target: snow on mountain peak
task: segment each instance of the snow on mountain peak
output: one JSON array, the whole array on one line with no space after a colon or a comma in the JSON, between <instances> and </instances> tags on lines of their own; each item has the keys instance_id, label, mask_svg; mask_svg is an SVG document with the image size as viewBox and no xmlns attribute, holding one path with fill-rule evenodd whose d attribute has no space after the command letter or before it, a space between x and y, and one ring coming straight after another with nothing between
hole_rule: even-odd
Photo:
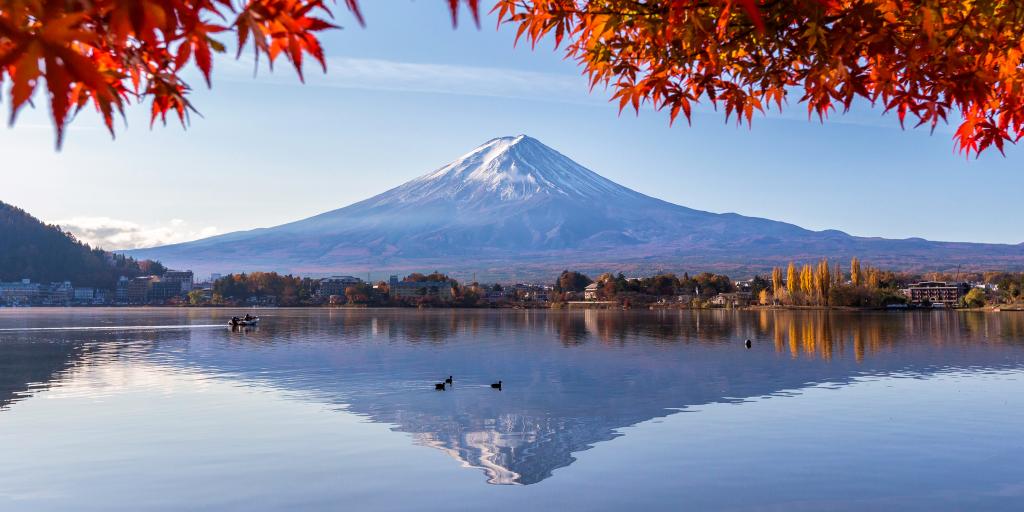
<instances>
[{"instance_id":1,"label":"snow on mountain peak","mask_svg":"<svg viewBox=\"0 0 1024 512\"><path fill-rule=\"evenodd\" d=\"M583 199L607 199L609 195L631 195L635 193L583 167L537 140L526 135L493 138L454 161L395 190L401 202L420 201L424 199L441 197L463 201L493 200L508 201L545 197Z\"/></svg>"}]
</instances>

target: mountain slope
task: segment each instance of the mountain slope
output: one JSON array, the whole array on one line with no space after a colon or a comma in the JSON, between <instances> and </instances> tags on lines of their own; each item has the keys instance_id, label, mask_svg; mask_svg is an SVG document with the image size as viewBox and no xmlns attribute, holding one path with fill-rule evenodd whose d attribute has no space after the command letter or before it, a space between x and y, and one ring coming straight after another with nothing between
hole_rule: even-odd
<instances>
[{"instance_id":1,"label":"mountain slope","mask_svg":"<svg viewBox=\"0 0 1024 512\"><path fill-rule=\"evenodd\" d=\"M308 272L429 269L437 268L477 271L502 277L529 276L568 266L599 269L657 269L690 265L708 268L758 271L791 258L847 258L854 254L888 266L945 268L960 263L1010 267L1024 266L1024 246L927 242L919 239L893 240L854 237L838 231L815 232L786 223L737 215L703 212L655 199L607 180L531 137L522 136L495 138L443 167L369 199L293 223L130 253L163 259L173 265L216 271L266 269Z\"/></svg>"},{"instance_id":2,"label":"mountain slope","mask_svg":"<svg viewBox=\"0 0 1024 512\"><path fill-rule=\"evenodd\" d=\"M36 282L56 282L70 280L76 285L89 286L112 287L120 275L138 276L142 271L136 261L97 249L92 249L61 230L59 226L47 225L19 208L0 202L0 281L13 281L27 278ZM154 272L163 268L157 264L152 265Z\"/></svg>"}]
</instances>

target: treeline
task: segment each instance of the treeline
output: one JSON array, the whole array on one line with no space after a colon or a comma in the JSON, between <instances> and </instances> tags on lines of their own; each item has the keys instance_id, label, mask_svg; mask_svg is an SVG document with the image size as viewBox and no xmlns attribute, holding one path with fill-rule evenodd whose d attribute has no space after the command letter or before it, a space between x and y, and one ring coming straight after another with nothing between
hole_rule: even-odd
<instances>
[{"instance_id":1,"label":"treeline","mask_svg":"<svg viewBox=\"0 0 1024 512\"><path fill-rule=\"evenodd\" d=\"M964 305L978 307L988 302L999 303L1014 303L1024 299L1024 273L992 272L977 272L963 273L941 272L921 274L889 271L862 264L859 258L853 257L849 264L849 271L845 272L838 262L831 268L827 259L799 265L791 261L786 269L774 268L771 274L771 287L761 291L758 295L758 302L763 304L872 307L905 302L906 298L901 291L913 283L925 281L964 282L986 285L985 289L973 287L964 298Z\"/></svg>"},{"instance_id":2,"label":"treeline","mask_svg":"<svg viewBox=\"0 0 1024 512\"><path fill-rule=\"evenodd\" d=\"M319 280L289 275L282 275L275 272L253 272L229 275L216 280L213 284L212 302L216 304L233 303L243 303L255 299L284 306L315 305L320 284Z\"/></svg>"},{"instance_id":3,"label":"treeline","mask_svg":"<svg viewBox=\"0 0 1024 512\"><path fill-rule=\"evenodd\" d=\"M652 298L656 299L671 296L691 296L696 299L707 299L721 293L727 293L737 291L733 281L726 275L704 272L691 277L687 272L680 277L673 273L666 273L648 277L636 278L627 278L621 273L616 275L605 273L593 279L579 272L564 270L554 283L552 301L559 302L572 299L585 290L588 285L597 283L596 297L601 300L616 300L638 302L645 302ZM769 285L765 280L764 285Z\"/></svg>"},{"instance_id":4,"label":"treeline","mask_svg":"<svg viewBox=\"0 0 1024 512\"><path fill-rule=\"evenodd\" d=\"M771 286L758 292L757 302L763 305L775 304L805 306L827 306L878 307L896 303L905 303L906 299L901 290L910 283L914 276L886 271L873 267L863 267L859 258L853 257L850 263L850 270L846 274L839 262L832 266L826 257L816 262L798 265L791 261L785 270L776 266L772 271L770 277Z\"/></svg>"},{"instance_id":5,"label":"treeline","mask_svg":"<svg viewBox=\"0 0 1024 512\"><path fill-rule=\"evenodd\" d=\"M36 282L52 282L71 281L74 285L113 289L120 276L162 275L166 269L158 262L146 260L142 261L94 248L77 240L70 232L63 231L59 226L46 224L19 208L0 202L0 281L15 281L26 278Z\"/></svg>"},{"instance_id":6,"label":"treeline","mask_svg":"<svg viewBox=\"0 0 1024 512\"><path fill-rule=\"evenodd\" d=\"M199 291L190 296L190 302L194 305L241 305L248 304L292 306L345 305L381 306L416 305L440 305L435 297L426 296L399 302L393 300L389 295L389 284L381 280L375 284L364 282L351 284L344 289L342 294L321 294L321 280L271 272L253 272L228 275L213 282L212 296L207 300ZM406 282L447 282L452 288L453 303L457 305L475 305L479 295L469 287L464 287L444 274L435 272L430 274L413 273L402 279Z\"/></svg>"}]
</instances>

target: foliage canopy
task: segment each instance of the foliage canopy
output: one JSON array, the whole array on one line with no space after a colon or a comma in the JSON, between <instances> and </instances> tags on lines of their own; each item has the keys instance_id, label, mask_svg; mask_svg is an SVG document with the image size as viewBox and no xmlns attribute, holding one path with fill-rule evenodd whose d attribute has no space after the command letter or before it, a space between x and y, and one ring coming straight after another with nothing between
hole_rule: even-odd
<instances>
[{"instance_id":1,"label":"foliage canopy","mask_svg":"<svg viewBox=\"0 0 1024 512\"><path fill-rule=\"evenodd\" d=\"M516 26L518 36L534 45L549 37L582 65L593 86L608 85L620 108L639 110L643 103L668 112L671 122L681 114L689 121L695 105L704 101L722 109L726 118L751 124L755 113L784 106L795 93L810 115L823 120L837 109L848 110L858 97L895 113L900 121L933 127L951 117L961 120L953 138L959 151L976 155L994 145L1001 153L1006 143L1016 143L1024 134L1024 3L1011 0L573 0L495 0L498 20ZM59 146L68 118L91 102L113 133L113 118L129 101L151 102L151 122L175 114L184 124L193 108L188 98L191 87L181 78L186 69L195 66L210 83L214 53L227 51L215 35L233 32L239 53L251 44L256 58L265 57L271 64L283 55L302 76L304 58L309 57L326 67L317 33L335 27L327 0L0 0L0 84L9 81L11 122L44 80ZM477 18L480 0L447 0L454 23L461 3ZM358 0L344 0L345 7L362 23Z\"/></svg>"}]
</instances>

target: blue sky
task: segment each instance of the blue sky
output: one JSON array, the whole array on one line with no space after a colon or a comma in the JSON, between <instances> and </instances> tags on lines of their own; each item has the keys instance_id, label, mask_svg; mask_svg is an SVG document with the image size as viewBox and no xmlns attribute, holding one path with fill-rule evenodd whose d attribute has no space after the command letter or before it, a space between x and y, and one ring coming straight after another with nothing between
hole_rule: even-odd
<instances>
[{"instance_id":1,"label":"blue sky","mask_svg":"<svg viewBox=\"0 0 1024 512\"><path fill-rule=\"evenodd\" d=\"M620 115L601 89L590 93L578 67L549 46L514 48L510 29L496 30L493 18L485 18L479 31L466 20L454 31L441 1L363 2L368 25L362 29L339 7L340 30L324 36L330 61L327 75L307 66L307 85L302 85L285 61L253 78L250 61L218 60L211 91L196 80L194 101L202 113L186 132L174 124L149 130L145 105L132 108L113 142L90 114L76 120L61 152L55 152L45 108L23 112L14 128L0 132L4 165L0 200L20 206L44 220L78 226L88 239L104 239L108 248L147 245L283 223L350 204L442 166L490 138L525 132L600 174L643 193L694 208L772 218L814 229L839 229L856 235L1015 243L1024 241L1017 194L1024 186L1020 148L968 160L953 151L950 126L929 135L927 130L900 130L895 118L863 105L824 124L806 121L804 106L793 103L785 114L756 119L753 128L737 127L705 107L694 116L692 127L683 122L669 128L666 115L648 110Z\"/></svg>"}]
</instances>

